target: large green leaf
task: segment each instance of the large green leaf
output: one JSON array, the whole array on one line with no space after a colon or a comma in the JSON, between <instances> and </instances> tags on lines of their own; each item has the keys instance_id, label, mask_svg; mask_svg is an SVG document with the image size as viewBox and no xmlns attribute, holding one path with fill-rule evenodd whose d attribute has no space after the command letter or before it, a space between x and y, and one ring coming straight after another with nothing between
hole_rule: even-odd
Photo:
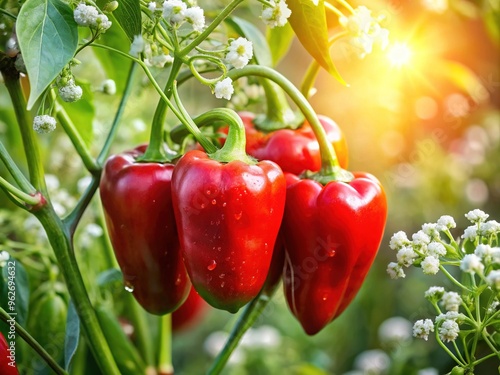
<instances>
[{"instance_id":1,"label":"large green leaf","mask_svg":"<svg viewBox=\"0 0 500 375\"><path fill-rule=\"evenodd\" d=\"M121 27L125 32L130 40L133 41L135 35L141 34L141 13L140 4L139 0L118 0L119 5L113 13L114 16Z\"/></svg>"},{"instance_id":2,"label":"large green leaf","mask_svg":"<svg viewBox=\"0 0 500 375\"><path fill-rule=\"evenodd\" d=\"M25 63L31 86L30 96L28 102L28 109L31 109L35 102L73 57L78 44L78 36L77 25L73 17L73 11L69 5L59 0L28 0L23 4L17 19L16 30L20 48Z\"/></svg>"},{"instance_id":3,"label":"large green leaf","mask_svg":"<svg viewBox=\"0 0 500 375\"><path fill-rule=\"evenodd\" d=\"M276 66L279 62L287 53L290 48L292 40L294 36L294 32L289 23L288 23L281 27L268 28L267 35L266 35L268 44L270 47L272 57L273 65Z\"/></svg>"},{"instance_id":4,"label":"large green leaf","mask_svg":"<svg viewBox=\"0 0 500 375\"><path fill-rule=\"evenodd\" d=\"M312 0L288 0L287 3L292 12L289 21L300 42L313 58L327 71L339 81L344 84L345 82L340 75L335 67L330 55L330 48L328 40L328 31L325 8L324 4L324 0L318 0L316 6Z\"/></svg>"},{"instance_id":5,"label":"large green leaf","mask_svg":"<svg viewBox=\"0 0 500 375\"><path fill-rule=\"evenodd\" d=\"M16 322L22 325L25 325L28 313L30 291L28 275L21 263L14 258L10 258L4 267L0 269L0 306L10 314Z\"/></svg>"},{"instance_id":6,"label":"large green leaf","mask_svg":"<svg viewBox=\"0 0 500 375\"><path fill-rule=\"evenodd\" d=\"M78 316L74 305L72 301L71 301L68 307L68 311L66 323L66 330L64 350L65 355L64 362L65 366L65 370L69 371L71 364L73 358L75 354L78 347L80 334L80 321Z\"/></svg>"},{"instance_id":7,"label":"large green leaf","mask_svg":"<svg viewBox=\"0 0 500 375\"><path fill-rule=\"evenodd\" d=\"M256 26L249 22L241 18L237 17L231 17L226 19L226 22L240 35L246 38L252 42L253 47L254 57L258 64L266 66L272 66L272 62L271 53L268 45L266 39L262 33Z\"/></svg>"}]
</instances>

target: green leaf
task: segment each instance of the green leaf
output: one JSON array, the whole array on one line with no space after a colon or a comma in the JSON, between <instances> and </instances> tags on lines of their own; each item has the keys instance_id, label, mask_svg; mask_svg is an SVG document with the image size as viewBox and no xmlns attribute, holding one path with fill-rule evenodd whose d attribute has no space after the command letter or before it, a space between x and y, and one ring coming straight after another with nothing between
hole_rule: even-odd
<instances>
[{"instance_id":1,"label":"green leaf","mask_svg":"<svg viewBox=\"0 0 500 375\"><path fill-rule=\"evenodd\" d=\"M73 303L71 301L68 307L68 313L66 323L66 332L64 348L65 358L64 357L65 370L68 371L71 365L71 362L75 354L78 347L80 334L80 321Z\"/></svg>"},{"instance_id":2,"label":"green leaf","mask_svg":"<svg viewBox=\"0 0 500 375\"><path fill-rule=\"evenodd\" d=\"M93 92L89 83L80 81L77 80L77 84L82 87L83 93L82 97L80 100L71 103L61 102L61 104L75 125L84 141L87 146L91 145L93 138L93 120L95 115L94 98Z\"/></svg>"},{"instance_id":3,"label":"green leaf","mask_svg":"<svg viewBox=\"0 0 500 375\"><path fill-rule=\"evenodd\" d=\"M24 326L26 322L27 318L29 303L29 297L30 293L28 275L21 263L14 258L10 258L1 270L0 285L0 305L2 308L13 316L17 323Z\"/></svg>"},{"instance_id":4,"label":"green leaf","mask_svg":"<svg viewBox=\"0 0 500 375\"><path fill-rule=\"evenodd\" d=\"M291 43L294 36L294 32L292 28L289 23L288 23L281 27L268 28L267 35L267 40L270 47L272 57L273 65L276 66L279 62L287 53L291 46Z\"/></svg>"},{"instance_id":5,"label":"green leaf","mask_svg":"<svg viewBox=\"0 0 500 375\"><path fill-rule=\"evenodd\" d=\"M252 42L253 46L254 59L256 60L259 65L272 66L271 52L268 45L265 37L261 31L255 26L251 23L241 18L237 17L230 17L225 20L238 34L246 38Z\"/></svg>"},{"instance_id":6,"label":"green leaf","mask_svg":"<svg viewBox=\"0 0 500 375\"><path fill-rule=\"evenodd\" d=\"M130 40L133 41L135 35L141 34L141 13L140 4L139 0L118 0L119 6L113 13L114 16L120 26L125 32Z\"/></svg>"},{"instance_id":7,"label":"green leaf","mask_svg":"<svg viewBox=\"0 0 500 375\"><path fill-rule=\"evenodd\" d=\"M27 0L21 8L16 26L18 41L30 81L31 89L27 107L31 109L38 98L74 56L78 43L78 36L77 25L73 17L73 11L69 5L59 0Z\"/></svg>"},{"instance_id":8,"label":"green leaf","mask_svg":"<svg viewBox=\"0 0 500 375\"><path fill-rule=\"evenodd\" d=\"M119 269L113 268L111 268L100 273L97 278L97 284L101 287L103 287L107 285L116 282L120 282L120 284L123 280L123 276L122 273Z\"/></svg>"},{"instance_id":9,"label":"green leaf","mask_svg":"<svg viewBox=\"0 0 500 375\"><path fill-rule=\"evenodd\" d=\"M328 40L328 31L325 8L324 4L324 0L319 0L318 5L314 5L313 1L309 0L288 0L287 3L292 12L289 21L300 42L309 53L323 68L340 82L346 84L334 65L330 55L330 48Z\"/></svg>"}]
</instances>

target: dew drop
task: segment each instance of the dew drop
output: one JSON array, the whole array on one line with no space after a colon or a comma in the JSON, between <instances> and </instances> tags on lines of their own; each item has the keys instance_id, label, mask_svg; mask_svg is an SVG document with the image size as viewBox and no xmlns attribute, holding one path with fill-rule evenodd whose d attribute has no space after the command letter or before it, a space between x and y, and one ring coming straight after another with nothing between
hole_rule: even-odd
<instances>
[{"instance_id":1,"label":"dew drop","mask_svg":"<svg viewBox=\"0 0 500 375\"><path fill-rule=\"evenodd\" d=\"M211 195L211 190L206 190L206 195Z\"/></svg>"},{"instance_id":2,"label":"dew drop","mask_svg":"<svg viewBox=\"0 0 500 375\"><path fill-rule=\"evenodd\" d=\"M235 212L234 217L236 220L240 220L242 216L242 211L238 212L240 213L236 213Z\"/></svg>"},{"instance_id":3,"label":"dew drop","mask_svg":"<svg viewBox=\"0 0 500 375\"><path fill-rule=\"evenodd\" d=\"M221 248L220 246L216 248L218 249L216 250L221 251L222 247Z\"/></svg>"},{"instance_id":4,"label":"dew drop","mask_svg":"<svg viewBox=\"0 0 500 375\"><path fill-rule=\"evenodd\" d=\"M205 208L205 204L203 203L200 205L201 209L204 209Z\"/></svg>"},{"instance_id":5,"label":"dew drop","mask_svg":"<svg viewBox=\"0 0 500 375\"><path fill-rule=\"evenodd\" d=\"M221 288L224 288L225 284L225 282L223 282L220 284Z\"/></svg>"},{"instance_id":6,"label":"dew drop","mask_svg":"<svg viewBox=\"0 0 500 375\"><path fill-rule=\"evenodd\" d=\"M212 205L216 205L217 202L216 199L214 199L211 201Z\"/></svg>"},{"instance_id":7,"label":"dew drop","mask_svg":"<svg viewBox=\"0 0 500 375\"><path fill-rule=\"evenodd\" d=\"M126 281L124 287L126 291L132 293L134 290L134 286L130 282Z\"/></svg>"},{"instance_id":8,"label":"dew drop","mask_svg":"<svg viewBox=\"0 0 500 375\"><path fill-rule=\"evenodd\" d=\"M219 276L219 278L223 279L225 276L224 272L223 274L222 272Z\"/></svg>"},{"instance_id":9,"label":"dew drop","mask_svg":"<svg viewBox=\"0 0 500 375\"><path fill-rule=\"evenodd\" d=\"M322 300L325 301L327 300L327 295L325 295L327 294L323 295Z\"/></svg>"},{"instance_id":10,"label":"dew drop","mask_svg":"<svg viewBox=\"0 0 500 375\"><path fill-rule=\"evenodd\" d=\"M227 205L227 202L223 202L222 205L224 207L228 206Z\"/></svg>"},{"instance_id":11,"label":"dew drop","mask_svg":"<svg viewBox=\"0 0 500 375\"><path fill-rule=\"evenodd\" d=\"M213 271L216 268L217 264L215 260L212 260L210 264L207 267L207 268L209 271Z\"/></svg>"},{"instance_id":12,"label":"dew drop","mask_svg":"<svg viewBox=\"0 0 500 375\"><path fill-rule=\"evenodd\" d=\"M178 277L175 282L176 287L177 286L180 285L182 280L180 279L182 278Z\"/></svg>"},{"instance_id":13,"label":"dew drop","mask_svg":"<svg viewBox=\"0 0 500 375\"><path fill-rule=\"evenodd\" d=\"M327 253L328 256L331 257L335 256L336 252L336 250L332 248L328 250Z\"/></svg>"}]
</instances>

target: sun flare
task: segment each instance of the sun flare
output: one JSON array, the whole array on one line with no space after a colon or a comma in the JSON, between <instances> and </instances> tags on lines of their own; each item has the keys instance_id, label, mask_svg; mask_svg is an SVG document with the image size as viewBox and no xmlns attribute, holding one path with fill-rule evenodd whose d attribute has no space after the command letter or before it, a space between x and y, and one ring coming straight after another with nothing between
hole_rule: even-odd
<instances>
[{"instance_id":1,"label":"sun flare","mask_svg":"<svg viewBox=\"0 0 500 375\"><path fill-rule=\"evenodd\" d=\"M405 43L401 42L396 42L390 47L387 53L387 57L391 64L396 67L401 67L405 65L409 64L412 56L412 51L409 46Z\"/></svg>"}]
</instances>

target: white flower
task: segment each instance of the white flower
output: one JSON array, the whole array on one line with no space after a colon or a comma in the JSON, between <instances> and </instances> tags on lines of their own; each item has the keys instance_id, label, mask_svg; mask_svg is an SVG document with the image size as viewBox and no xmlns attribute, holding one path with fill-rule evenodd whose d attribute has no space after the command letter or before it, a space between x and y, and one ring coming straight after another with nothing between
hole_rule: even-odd
<instances>
[{"instance_id":1,"label":"white flower","mask_svg":"<svg viewBox=\"0 0 500 375\"><path fill-rule=\"evenodd\" d=\"M490 221L483 223L480 224L480 228L479 231L482 236L491 236L491 235L500 233L500 223L494 220L490 220Z\"/></svg>"},{"instance_id":2,"label":"white flower","mask_svg":"<svg viewBox=\"0 0 500 375\"><path fill-rule=\"evenodd\" d=\"M261 17L264 23L271 28L284 26L291 14L291 11L288 7L285 0L279 0L277 1L271 0L270 3L272 7L263 6L262 13Z\"/></svg>"},{"instance_id":3,"label":"white flower","mask_svg":"<svg viewBox=\"0 0 500 375\"><path fill-rule=\"evenodd\" d=\"M398 250L401 248L410 244L410 242L405 232L404 231L400 231L392 235L390 240L389 247L394 250Z\"/></svg>"},{"instance_id":4,"label":"white flower","mask_svg":"<svg viewBox=\"0 0 500 375\"><path fill-rule=\"evenodd\" d=\"M430 237L433 238L439 237L438 226L436 223L426 223L422 225L422 231Z\"/></svg>"},{"instance_id":5,"label":"white flower","mask_svg":"<svg viewBox=\"0 0 500 375\"><path fill-rule=\"evenodd\" d=\"M248 64L253 55L253 48L252 43L245 38L240 37L237 39L232 41L229 46L225 58L226 62L232 65L238 69L242 68Z\"/></svg>"},{"instance_id":6,"label":"white flower","mask_svg":"<svg viewBox=\"0 0 500 375\"><path fill-rule=\"evenodd\" d=\"M458 293L454 292L445 292L442 298L442 301L446 310L449 311L458 311L459 309L460 304L462 303L462 299Z\"/></svg>"},{"instance_id":7,"label":"white flower","mask_svg":"<svg viewBox=\"0 0 500 375\"><path fill-rule=\"evenodd\" d=\"M163 17L169 22L174 25L180 25L185 19L185 12L187 9L187 5L183 1L179 0L166 0L163 4Z\"/></svg>"},{"instance_id":8,"label":"white flower","mask_svg":"<svg viewBox=\"0 0 500 375\"><path fill-rule=\"evenodd\" d=\"M400 264L394 262L390 262L388 265L386 270L389 275L391 278L392 279L403 278L406 276Z\"/></svg>"},{"instance_id":9,"label":"white flower","mask_svg":"<svg viewBox=\"0 0 500 375\"><path fill-rule=\"evenodd\" d=\"M74 80L70 79L67 83L66 85L60 87L58 91L60 96L63 101L68 102L74 102L79 100L82 96L83 92L82 88L78 85L76 85Z\"/></svg>"},{"instance_id":10,"label":"white flower","mask_svg":"<svg viewBox=\"0 0 500 375\"><path fill-rule=\"evenodd\" d=\"M168 63L172 63L174 59L172 56L163 54L153 56L147 59L147 64L153 66L157 67L162 68Z\"/></svg>"},{"instance_id":11,"label":"white flower","mask_svg":"<svg viewBox=\"0 0 500 375\"><path fill-rule=\"evenodd\" d=\"M10 259L10 256L8 252L6 251L0 251L0 268L5 266L6 262Z\"/></svg>"},{"instance_id":12,"label":"white flower","mask_svg":"<svg viewBox=\"0 0 500 375\"><path fill-rule=\"evenodd\" d=\"M96 19L95 26L97 26L101 31L105 31L109 29L112 25L112 24L111 20L110 22L107 16L103 14L99 14Z\"/></svg>"},{"instance_id":13,"label":"white flower","mask_svg":"<svg viewBox=\"0 0 500 375\"><path fill-rule=\"evenodd\" d=\"M465 216L468 220L474 223L483 222L485 222L489 216L489 215L479 209L475 209L473 210L468 212Z\"/></svg>"},{"instance_id":14,"label":"white flower","mask_svg":"<svg viewBox=\"0 0 500 375\"><path fill-rule=\"evenodd\" d=\"M412 239L414 244L418 246L424 246L430 243L431 241L430 237L421 230L416 233L412 235Z\"/></svg>"},{"instance_id":15,"label":"white flower","mask_svg":"<svg viewBox=\"0 0 500 375\"><path fill-rule=\"evenodd\" d=\"M56 121L54 117L47 115L42 115L34 117L33 126L34 131L40 134L47 133L49 133L55 130L56 126Z\"/></svg>"},{"instance_id":16,"label":"white flower","mask_svg":"<svg viewBox=\"0 0 500 375\"><path fill-rule=\"evenodd\" d=\"M463 235L461 236L463 239L467 239L471 241L474 241L477 235L477 225L473 225L466 228Z\"/></svg>"},{"instance_id":17,"label":"white flower","mask_svg":"<svg viewBox=\"0 0 500 375\"><path fill-rule=\"evenodd\" d=\"M430 332L434 332L434 325L431 319L426 319L424 320L419 320L414 323L413 328L413 336L419 338L423 338L424 340L428 340L428 336Z\"/></svg>"},{"instance_id":18,"label":"white flower","mask_svg":"<svg viewBox=\"0 0 500 375\"><path fill-rule=\"evenodd\" d=\"M101 84L101 91L104 93L108 95L112 95L116 94L116 85L115 81L111 79L106 79L108 80L104 80Z\"/></svg>"},{"instance_id":19,"label":"white flower","mask_svg":"<svg viewBox=\"0 0 500 375\"><path fill-rule=\"evenodd\" d=\"M129 54L132 56L137 58L144 51L145 43L143 37L139 34L140 35L135 35L132 43L130 49Z\"/></svg>"},{"instance_id":20,"label":"white flower","mask_svg":"<svg viewBox=\"0 0 500 375\"><path fill-rule=\"evenodd\" d=\"M475 255L482 259L486 262L491 262L493 254L493 249L488 245L483 244L479 244L476 248L474 252Z\"/></svg>"},{"instance_id":21,"label":"white flower","mask_svg":"<svg viewBox=\"0 0 500 375\"><path fill-rule=\"evenodd\" d=\"M204 27L205 27L205 20L204 13L203 9L197 6L188 9L184 11L184 16L186 21L192 25L194 31L198 32L202 32Z\"/></svg>"},{"instance_id":22,"label":"white flower","mask_svg":"<svg viewBox=\"0 0 500 375\"><path fill-rule=\"evenodd\" d=\"M371 16L371 12L366 6L360 6L355 9L353 14L348 17L340 17L339 20L340 25L344 27L348 31L354 34L360 34L364 33L367 34L370 30L373 21L373 17Z\"/></svg>"},{"instance_id":23,"label":"white flower","mask_svg":"<svg viewBox=\"0 0 500 375\"><path fill-rule=\"evenodd\" d=\"M455 228L456 226L456 224L454 218L448 215L442 215L437 222L438 228L438 229L442 231L446 231L448 229Z\"/></svg>"},{"instance_id":24,"label":"white flower","mask_svg":"<svg viewBox=\"0 0 500 375\"><path fill-rule=\"evenodd\" d=\"M459 327L456 321L452 320L445 320L439 328L439 336L442 341L444 341L448 342L453 341L457 338L460 331Z\"/></svg>"},{"instance_id":25,"label":"white flower","mask_svg":"<svg viewBox=\"0 0 500 375\"><path fill-rule=\"evenodd\" d=\"M486 276L486 280L488 284L492 287L497 290L500 290L500 270L493 270L489 272L490 273Z\"/></svg>"},{"instance_id":26,"label":"white flower","mask_svg":"<svg viewBox=\"0 0 500 375\"><path fill-rule=\"evenodd\" d=\"M379 349L375 349L373 350L368 350L361 353L355 358L354 365L355 368L362 371L367 374L382 374L386 372L390 365L390 359L388 355L383 351Z\"/></svg>"},{"instance_id":27,"label":"white flower","mask_svg":"<svg viewBox=\"0 0 500 375\"><path fill-rule=\"evenodd\" d=\"M468 254L466 255L465 255L461 262L460 267L462 271L473 274L474 273L482 273L484 269L484 265L482 263L480 258L475 254Z\"/></svg>"},{"instance_id":28,"label":"white flower","mask_svg":"<svg viewBox=\"0 0 500 375\"><path fill-rule=\"evenodd\" d=\"M155 12L156 10L157 5L156 2L153 1L148 3L148 8L151 12Z\"/></svg>"},{"instance_id":29,"label":"white flower","mask_svg":"<svg viewBox=\"0 0 500 375\"><path fill-rule=\"evenodd\" d=\"M234 88L232 84L232 80L230 78L226 78L216 83L214 90L215 97L219 99L223 98L229 100L230 100L232 95L234 92Z\"/></svg>"},{"instance_id":30,"label":"white flower","mask_svg":"<svg viewBox=\"0 0 500 375\"><path fill-rule=\"evenodd\" d=\"M410 340L412 336L412 323L406 319L401 317L391 317L383 322L379 327L378 332L379 339L383 343L388 343L392 344L397 343L402 343Z\"/></svg>"},{"instance_id":31,"label":"white flower","mask_svg":"<svg viewBox=\"0 0 500 375\"><path fill-rule=\"evenodd\" d=\"M398 251L397 256L398 263L403 265L407 267L411 266L416 258L418 258L418 254L415 252L411 246L407 246L402 248Z\"/></svg>"},{"instance_id":32,"label":"white flower","mask_svg":"<svg viewBox=\"0 0 500 375\"><path fill-rule=\"evenodd\" d=\"M496 248L492 248L491 253L492 259L492 263L499 264L500 264L500 247L494 247Z\"/></svg>"},{"instance_id":33,"label":"white flower","mask_svg":"<svg viewBox=\"0 0 500 375\"><path fill-rule=\"evenodd\" d=\"M431 255L437 258L441 257L446 255L446 249L444 245L438 242L431 242L427 247L427 248L429 255Z\"/></svg>"},{"instance_id":34,"label":"white flower","mask_svg":"<svg viewBox=\"0 0 500 375\"><path fill-rule=\"evenodd\" d=\"M445 320L452 320L456 321L461 322L465 320L465 315L457 312L458 311L448 311L444 314L439 314L435 319L435 323L439 323Z\"/></svg>"},{"instance_id":35,"label":"white flower","mask_svg":"<svg viewBox=\"0 0 500 375\"><path fill-rule=\"evenodd\" d=\"M432 285L424 294L425 298L432 300L436 299L437 300L441 299L444 293L445 293L445 289L443 287L433 286Z\"/></svg>"},{"instance_id":36,"label":"white flower","mask_svg":"<svg viewBox=\"0 0 500 375\"><path fill-rule=\"evenodd\" d=\"M496 300L494 300L488 308L487 310L487 314L491 314L495 313L497 309L500 305L500 301ZM499 290L500 290L500 288L496 288Z\"/></svg>"},{"instance_id":37,"label":"white flower","mask_svg":"<svg viewBox=\"0 0 500 375\"><path fill-rule=\"evenodd\" d=\"M447 10L448 6L448 0L421 0L423 7L429 11L436 13L442 14L443 13Z\"/></svg>"},{"instance_id":38,"label":"white flower","mask_svg":"<svg viewBox=\"0 0 500 375\"><path fill-rule=\"evenodd\" d=\"M74 19L76 23L80 26L95 26L97 18L99 13L96 7L82 3L80 3L74 11Z\"/></svg>"},{"instance_id":39,"label":"white flower","mask_svg":"<svg viewBox=\"0 0 500 375\"><path fill-rule=\"evenodd\" d=\"M422 261L421 266L424 273L425 274L436 274L439 270L440 263L438 259L436 257L432 256L428 256Z\"/></svg>"}]
</instances>

